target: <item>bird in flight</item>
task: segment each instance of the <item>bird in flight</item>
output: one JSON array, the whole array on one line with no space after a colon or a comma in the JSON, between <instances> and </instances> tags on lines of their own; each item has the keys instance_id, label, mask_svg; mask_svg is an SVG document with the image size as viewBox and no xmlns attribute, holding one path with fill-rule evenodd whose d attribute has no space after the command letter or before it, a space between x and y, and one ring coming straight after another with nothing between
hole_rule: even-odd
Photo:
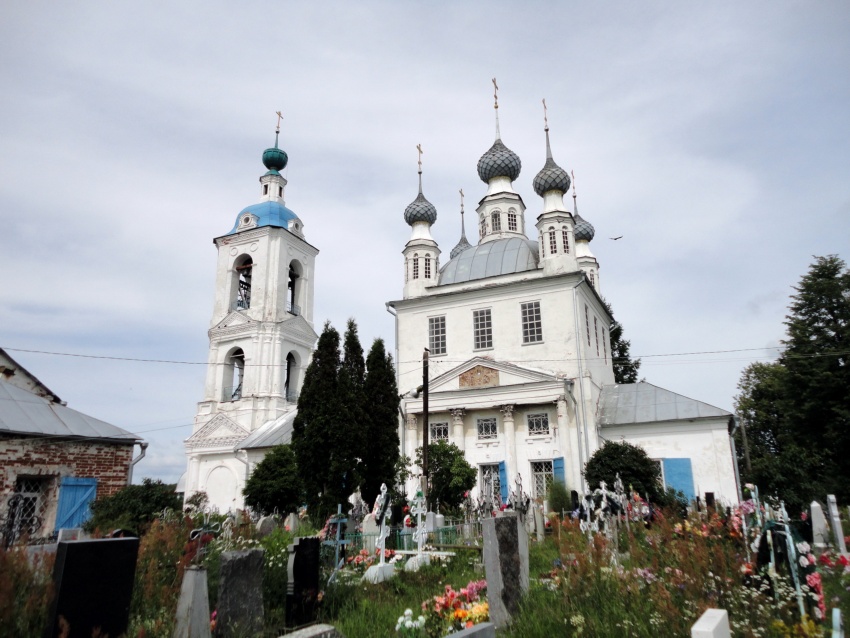
<instances>
[{"instance_id":1,"label":"bird in flight","mask_svg":"<svg viewBox=\"0 0 850 638\"><path fill-rule=\"evenodd\" d=\"M613 237L609 238L612 240L616 240L615 241L620 239L624 236L620 235L622 236Z\"/></svg>"}]
</instances>

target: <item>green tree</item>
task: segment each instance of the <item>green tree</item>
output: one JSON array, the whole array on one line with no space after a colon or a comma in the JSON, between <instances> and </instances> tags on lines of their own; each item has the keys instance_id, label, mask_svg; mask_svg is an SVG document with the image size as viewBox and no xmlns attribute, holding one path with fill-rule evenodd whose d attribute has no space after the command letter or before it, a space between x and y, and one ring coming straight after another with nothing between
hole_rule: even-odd
<instances>
[{"instance_id":1,"label":"green tree","mask_svg":"<svg viewBox=\"0 0 850 638\"><path fill-rule=\"evenodd\" d=\"M736 433L739 457L744 455L742 434L745 428L750 452L750 467L742 463L743 481L756 483L763 494L770 494L782 499L793 509L804 508L814 497L823 500L826 493L835 493L840 500L850 499L850 487L845 479L850 473L850 367L847 362L850 339L850 274L844 261L834 255L818 257L797 285L786 317L787 337L783 342L786 350L774 364L753 364L744 369L735 403L743 428Z\"/></svg>"},{"instance_id":2,"label":"green tree","mask_svg":"<svg viewBox=\"0 0 850 638\"><path fill-rule=\"evenodd\" d=\"M430 484L427 496L429 507L434 508L438 501L441 508L447 508L452 509L460 507L464 499L464 494L475 486L477 475L477 471L466 460L463 452L455 444L440 440L434 443L429 443L428 450L429 478ZM416 453L416 462L421 468L422 462L422 447L418 447Z\"/></svg>"},{"instance_id":3,"label":"green tree","mask_svg":"<svg viewBox=\"0 0 850 638\"><path fill-rule=\"evenodd\" d=\"M289 445L280 445L271 449L262 461L257 465L246 484L243 492L246 504L266 515L272 514L275 509L282 514L296 511L303 501L303 487L294 453Z\"/></svg>"},{"instance_id":4,"label":"green tree","mask_svg":"<svg viewBox=\"0 0 850 638\"><path fill-rule=\"evenodd\" d=\"M363 449L367 441L368 405L364 392L366 372L363 349L360 343L355 319L349 319L343 342L343 355L339 373L340 394L348 419L346 427L348 435L348 444L354 452L352 456L353 462L344 478L352 493L362 482L364 474Z\"/></svg>"},{"instance_id":5,"label":"green tree","mask_svg":"<svg viewBox=\"0 0 850 638\"><path fill-rule=\"evenodd\" d=\"M630 353L630 341L623 338L623 325L614 318L613 310L611 304L603 300L605 306L612 318L612 322L609 327L612 363L616 384L634 383L638 382L638 373L641 363L640 359L632 359Z\"/></svg>"},{"instance_id":6,"label":"green tree","mask_svg":"<svg viewBox=\"0 0 850 638\"><path fill-rule=\"evenodd\" d=\"M392 488L395 484L400 453L400 443L398 433L399 415L398 410L400 398L398 393L392 356L386 353L383 339L375 339L367 357L364 390L365 404L368 408L363 430L364 440L362 451L362 473L361 494L366 503L372 503L379 492L381 484L385 483Z\"/></svg>"},{"instance_id":7,"label":"green tree","mask_svg":"<svg viewBox=\"0 0 850 638\"><path fill-rule=\"evenodd\" d=\"M119 528L129 529L139 533L144 533L154 519L166 508L179 512L182 510L182 500L175 492L175 484L165 484L159 480L144 478L142 484L128 486L111 495L97 500L91 504L92 516L84 526L89 531L98 530L107 533Z\"/></svg>"},{"instance_id":8,"label":"green tree","mask_svg":"<svg viewBox=\"0 0 850 638\"><path fill-rule=\"evenodd\" d=\"M338 503L344 504L356 485L349 484L353 477L352 469L356 464L356 451L349 428L350 420L346 407L346 402L340 391L340 334L327 322L319 339L312 360L307 369L298 402L298 411L293 424L292 446L305 488L305 498L311 518L318 525L335 510Z\"/></svg>"},{"instance_id":9,"label":"green tree","mask_svg":"<svg viewBox=\"0 0 850 638\"><path fill-rule=\"evenodd\" d=\"M652 502L662 502L665 497L663 488L660 483L661 475L658 463L652 460L641 447L625 442L606 441L590 458L585 466L584 475L589 487L595 489L603 479L612 491L618 472L626 490L631 485L633 489Z\"/></svg>"}]
</instances>

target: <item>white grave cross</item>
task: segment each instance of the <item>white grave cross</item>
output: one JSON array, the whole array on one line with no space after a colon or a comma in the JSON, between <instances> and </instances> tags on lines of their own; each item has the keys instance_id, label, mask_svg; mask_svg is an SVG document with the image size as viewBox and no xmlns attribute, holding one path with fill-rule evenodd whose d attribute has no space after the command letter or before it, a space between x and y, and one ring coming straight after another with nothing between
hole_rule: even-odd
<instances>
[{"instance_id":1,"label":"white grave cross","mask_svg":"<svg viewBox=\"0 0 850 638\"><path fill-rule=\"evenodd\" d=\"M835 541L835 546L838 552L845 555L847 552L843 531L836 499L835 495L830 494L827 497L830 520Z\"/></svg>"}]
</instances>

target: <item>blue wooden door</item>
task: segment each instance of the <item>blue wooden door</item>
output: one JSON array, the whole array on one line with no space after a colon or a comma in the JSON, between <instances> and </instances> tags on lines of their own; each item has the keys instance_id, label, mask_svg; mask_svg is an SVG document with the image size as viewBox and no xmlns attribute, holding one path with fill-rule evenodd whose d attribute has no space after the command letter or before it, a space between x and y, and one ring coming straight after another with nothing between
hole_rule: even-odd
<instances>
[{"instance_id":1,"label":"blue wooden door","mask_svg":"<svg viewBox=\"0 0 850 638\"><path fill-rule=\"evenodd\" d=\"M559 482L566 487L565 472L565 466L564 457L559 457L554 459L553 460L553 468L554 480Z\"/></svg>"},{"instance_id":2,"label":"blue wooden door","mask_svg":"<svg viewBox=\"0 0 850 638\"><path fill-rule=\"evenodd\" d=\"M507 503L509 494L508 477L506 464L503 460L499 464L500 498L501 496L502 503Z\"/></svg>"},{"instance_id":3,"label":"blue wooden door","mask_svg":"<svg viewBox=\"0 0 850 638\"><path fill-rule=\"evenodd\" d=\"M61 479L55 529L79 527L90 518L90 503L96 498L97 478L65 477Z\"/></svg>"}]
</instances>

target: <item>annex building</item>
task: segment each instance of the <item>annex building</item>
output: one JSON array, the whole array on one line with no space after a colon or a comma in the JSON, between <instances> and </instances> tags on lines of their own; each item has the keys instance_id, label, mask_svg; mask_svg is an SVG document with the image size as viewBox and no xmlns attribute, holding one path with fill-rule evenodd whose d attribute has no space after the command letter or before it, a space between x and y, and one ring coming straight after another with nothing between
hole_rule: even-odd
<instances>
[{"instance_id":1,"label":"annex building","mask_svg":"<svg viewBox=\"0 0 850 638\"><path fill-rule=\"evenodd\" d=\"M488 484L505 503L519 476L525 493L542 498L551 480L563 480L568 488L582 493L585 487L582 471L587 460L604 442L624 440L643 447L661 465L664 482L691 497L712 493L719 501L736 502L738 494L728 429L731 413L646 383L617 385L613 374L609 329L612 320L601 297L600 265L590 247L595 228L579 214L574 191L571 208L563 202L571 187L570 175L553 160L547 123L545 130L545 158L531 185L537 197L530 210L515 186L521 171L521 159L500 140L497 109L496 140L477 162L478 175L485 186L473 218L479 240L470 245L463 224L459 242L445 256L430 233L438 212L423 194L420 161L418 194L403 214L412 231L404 249L404 283L402 299L386 304L396 318L398 372L404 417L400 433L402 452L413 459L423 437L423 400L415 388L420 384L423 350L429 348L429 439L455 443L479 473L478 491Z\"/></svg>"}]
</instances>

